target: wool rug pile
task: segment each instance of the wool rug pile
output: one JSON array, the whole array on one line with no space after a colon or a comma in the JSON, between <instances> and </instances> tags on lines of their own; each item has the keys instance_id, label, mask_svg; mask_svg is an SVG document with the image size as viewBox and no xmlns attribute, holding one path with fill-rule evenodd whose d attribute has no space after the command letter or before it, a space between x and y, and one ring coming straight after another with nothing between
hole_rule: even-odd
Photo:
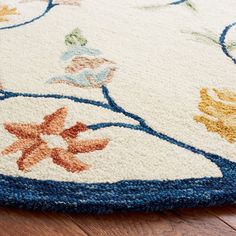
<instances>
[{"instance_id":1,"label":"wool rug pile","mask_svg":"<svg viewBox=\"0 0 236 236\"><path fill-rule=\"evenodd\" d=\"M74 212L87 212L104 213L116 211L151 211L177 208L217 205L236 202L236 2L231 0L95 0L0 0L0 204L32 209Z\"/></svg>"}]
</instances>

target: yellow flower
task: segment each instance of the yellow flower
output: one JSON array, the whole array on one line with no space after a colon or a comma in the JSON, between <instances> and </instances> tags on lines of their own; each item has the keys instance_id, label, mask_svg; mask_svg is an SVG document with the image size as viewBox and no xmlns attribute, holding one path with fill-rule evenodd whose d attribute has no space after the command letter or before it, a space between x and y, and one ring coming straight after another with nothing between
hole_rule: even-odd
<instances>
[{"instance_id":1,"label":"yellow flower","mask_svg":"<svg viewBox=\"0 0 236 236\"><path fill-rule=\"evenodd\" d=\"M228 142L233 143L236 141L236 93L228 90L223 90L213 89L213 91L218 98L212 98L208 93L208 88L203 88L200 92L201 96L201 100L199 104L199 110L205 114L203 115L194 117L194 120L201 123L205 125L208 131L217 133L223 138L227 140Z\"/></svg>"},{"instance_id":2,"label":"yellow flower","mask_svg":"<svg viewBox=\"0 0 236 236\"><path fill-rule=\"evenodd\" d=\"M10 8L6 5L2 5L4 6L0 6L0 22L4 22L9 20L8 19L7 16L12 15L17 15L17 9L15 8Z\"/></svg>"}]
</instances>

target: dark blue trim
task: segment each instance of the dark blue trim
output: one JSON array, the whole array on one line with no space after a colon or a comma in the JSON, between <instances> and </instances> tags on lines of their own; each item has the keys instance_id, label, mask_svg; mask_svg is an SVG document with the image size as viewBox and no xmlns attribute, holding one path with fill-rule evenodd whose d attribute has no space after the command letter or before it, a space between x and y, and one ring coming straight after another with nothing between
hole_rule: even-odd
<instances>
[{"instance_id":1,"label":"dark blue trim","mask_svg":"<svg viewBox=\"0 0 236 236\"><path fill-rule=\"evenodd\" d=\"M233 23L228 25L227 25L222 32L219 39L219 43L221 46L223 53L228 57L234 62L235 65L236 63L236 58L233 57L228 50L226 45L225 43L226 37L228 33L232 28L233 27L236 25L236 22Z\"/></svg>"},{"instance_id":2,"label":"dark blue trim","mask_svg":"<svg viewBox=\"0 0 236 236\"><path fill-rule=\"evenodd\" d=\"M127 181L122 181L114 183L101 183L93 184L66 182L50 181L43 181L30 179L19 177L12 177L0 175L0 205L9 206L34 210L59 211L67 212L88 213L110 213L116 211L153 211L177 208L204 207L225 204L234 204L236 199L235 168L228 171L232 174L229 182L228 178L212 178L190 179L170 181L143 181L139 180Z\"/></svg>"},{"instance_id":3,"label":"dark blue trim","mask_svg":"<svg viewBox=\"0 0 236 236\"><path fill-rule=\"evenodd\" d=\"M140 131L166 141L172 144L203 156L217 165L221 170L223 178L203 178L168 181L157 181L159 180L147 181L136 180L130 181L122 181L115 183L103 183L93 184L34 180L25 178L0 175L0 205L13 206L21 208L58 211L73 212L106 213L116 211L152 211L177 208L203 206L210 206L228 203L234 203L236 200L236 163L215 154L209 153L190 145L177 140L169 136L154 130L148 126L144 119L132 113L128 112L118 105L109 94L109 90L105 87L101 87L107 103L86 99L55 94L48 94L44 95L40 94L22 93L18 93L0 90L0 100L21 97L64 99L68 99L77 102L96 106L119 113L134 120L137 124L132 124L117 122L111 122L94 124L87 126L91 129L95 130L108 127L127 128L136 131Z\"/></svg>"},{"instance_id":4,"label":"dark blue trim","mask_svg":"<svg viewBox=\"0 0 236 236\"><path fill-rule=\"evenodd\" d=\"M8 26L4 27L0 27L0 30L3 30L15 28L29 24L35 21L40 19L40 18L44 16L54 7L60 4L55 4L54 5L53 0L48 0L48 4L44 12L40 15L28 21L26 21L22 23Z\"/></svg>"}]
</instances>

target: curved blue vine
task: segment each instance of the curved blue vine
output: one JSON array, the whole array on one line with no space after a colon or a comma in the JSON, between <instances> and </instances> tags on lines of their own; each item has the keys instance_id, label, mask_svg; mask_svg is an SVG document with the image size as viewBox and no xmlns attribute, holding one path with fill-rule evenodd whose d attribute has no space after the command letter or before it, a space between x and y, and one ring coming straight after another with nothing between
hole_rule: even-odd
<instances>
[{"instance_id":1,"label":"curved blue vine","mask_svg":"<svg viewBox=\"0 0 236 236\"><path fill-rule=\"evenodd\" d=\"M219 43L221 47L224 54L231 59L234 63L235 65L236 63L236 58L230 54L229 50L228 50L225 42L226 38L226 37L228 33L236 24L236 22L232 23L226 26L220 35L219 39Z\"/></svg>"},{"instance_id":2,"label":"curved blue vine","mask_svg":"<svg viewBox=\"0 0 236 236\"><path fill-rule=\"evenodd\" d=\"M173 0L165 4L159 5L154 5L146 6L143 8L148 8L163 7L170 6L184 4L182 3L187 3L190 1L188 0Z\"/></svg>"},{"instance_id":3,"label":"curved blue vine","mask_svg":"<svg viewBox=\"0 0 236 236\"><path fill-rule=\"evenodd\" d=\"M3 30L15 28L26 25L38 20L44 16L54 7L60 4L55 4L54 5L53 0L48 0L48 3L46 8L44 12L40 15L31 19L31 20L26 21L22 23L17 24L3 27L0 27L0 30Z\"/></svg>"},{"instance_id":4,"label":"curved blue vine","mask_svg":"<svg viewBox=\"0 0 236 236\"><path fill-rule=\"evenodd\" d=\"M127 117L132 119L138 123L136 125L132 124L120 122L107 122L88 125L88 128L95 130L111 127L117 127L140 131L153 136L177 146L192 152L203 156L217 165L220 169L223 175L223 178L232 180L232 175L236 176L236 163L230 161L218 155L210 153L180 141L165 134L157 131L150 127L143 118L133 113L128 112L124 108L120 107L110 95L107 87L103 86L102 91L107 103L88 99L73 97L75 96L68 96L56 94L47 94L21 93L0 90L0 101L12 98L20 97L43 98L62 99L66 99L70 100L74 102L82 103L99 107L110 110L117 113L120 113Z\"/></svg>"},{"instance_id":5,"label":"curved blue vine","mask_svg":"<svg viewBox=\"0 0 236 236\"><path fill-rule=\"evenodd\" d=\"M176 5L181 4L188 1L189 0L176 0L178 1L174 1L170 3L168 4L170 5Z\"/></svg>"}]
</instances>

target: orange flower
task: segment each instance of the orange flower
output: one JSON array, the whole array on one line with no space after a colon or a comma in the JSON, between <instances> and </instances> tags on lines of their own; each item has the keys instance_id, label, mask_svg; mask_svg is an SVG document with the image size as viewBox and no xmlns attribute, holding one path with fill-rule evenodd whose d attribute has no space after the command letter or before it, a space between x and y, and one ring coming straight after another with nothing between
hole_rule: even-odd
<instances>
[{"instance_id":1,"label":"orange flower","mask_svg":"<svg viewBox=\"0 0 236 236\"><path fill-rule=\"evenodd\" d=\"M18 140L8 147L3 150L1 154L5 155L21 151L22 155L17 162L19 170L27 171L34 165L46 158L51 157L54 163L64 168L70 172L79 172L88 169L89 166L75 158L75 154L82 153L87 153L98 150L101 150L105 148L109 141L108 139L80 140L77 139L77 135L81 132L89 130L85 124L78 122L73 126L67 129L64 128L65 119L67 115L67 108L60 108L55 112L44 117L44 121L40 124L31 124L9 123L5 123L5 129L10 133L16 136ZM54 143L50 143L49 139L56 140Z\"/></svg>"}]
</instances>

